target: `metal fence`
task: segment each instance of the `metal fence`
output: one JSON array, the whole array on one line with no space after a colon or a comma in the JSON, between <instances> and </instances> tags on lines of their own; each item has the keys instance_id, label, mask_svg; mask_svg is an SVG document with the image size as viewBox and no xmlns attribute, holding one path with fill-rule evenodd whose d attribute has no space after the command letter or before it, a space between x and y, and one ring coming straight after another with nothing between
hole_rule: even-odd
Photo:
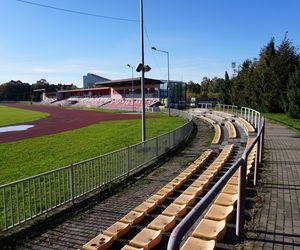
<instances>
[{"instance_id":1,"label":"metal fence","mask_svg":"<svg viewBox=\"0 0 300 250\"><path fill-rule=\"evenodd\" d=\"M257 186L258 176L258 168L260 163L261 165L263 146L265 127L265 120L258 111L245 107L241 107L240 113L244 118L258 129L257 134L250 146L246 149L241 158L239 158L213 187L209 191L179 224L175 227L170 236L167 249L170 250L179 250L182 239L194 224L213 201L236 171L239 171L238 190L237 210L236 227L236 235L240 237L244 229L245 217L246 184L247 182L246 176L248 156L255 146L257 147L254 163L254 175L253 184ZM232 112L236 107L228 105L219 105L220 109L228 110Z\"/></svg>"},{"instance_id":2,"label":"metal fence","mask_svg":"<svg viewBox=\"0 0 300 250\"><path fill-rule=\"evenodd\" d=\"M0 186L0 230L7 230L65 204L72 204L77 199L109 183L119 181L127 177L131 174L139 170L147 164L153 161L179 144L189 136L193 128L192 117L188 112L170 109L170 114L187 118L189 121L182 126L172 131L140 143L96 157L60 168L14 182Z\"/></svg>"}]
</instances>

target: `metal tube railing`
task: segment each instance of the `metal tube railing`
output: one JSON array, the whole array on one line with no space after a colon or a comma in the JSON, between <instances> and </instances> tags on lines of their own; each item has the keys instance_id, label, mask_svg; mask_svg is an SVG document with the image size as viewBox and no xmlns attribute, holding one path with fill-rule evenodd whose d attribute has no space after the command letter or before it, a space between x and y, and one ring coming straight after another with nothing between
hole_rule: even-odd
<instances>
[{"instance_id":1,"label":"metal tube railing","mask_svg":"<svg viewBox=\"0 0 300 250\"><path fill-rule=\"evenodd\" d=\"M262 145L264 137L265 123L264 118L261 119L260 113L254 110L250 116L250 109L242 106L240 114L241 116L245 115L245 116L250 123L253 122L253 116L256 112L259 113L259 121L258 119L259 129L257 135L249 147L246 149L241 158L238 159L223 176L213 187L189 213L175 228L171 234L169 240L167 250L179 250L180 244L182 239L188 231L198 219L219 193L236 171L239 169L238 190L237 214L236 225L236 235L239 236L241 235L244 229L245 218L246 178L247 164L248 156L253 149L257 144L257 150L255 159L254 170L254 178L253 182L255 186L257 184L258 170L259 164L261 163L263 146Z\"/></svg>"},{"instance_id":2,"label":"metal tube railing","mask_svg":"<svg viewBox=\"0 0 300 250\"><path fill-rule=\"evenodd\" d=\"M7 230L32 219L65 204L72 204L79 198L109 183L117 181L130 175L176 146L187 138L193 130L192 116L188 112L170 109L170 113L173 115L181 116L189 120L186 124L174 130L143 142L139 143L99 156L40 174L0 186L0 230Z\"/></svg>"}]
</instances>

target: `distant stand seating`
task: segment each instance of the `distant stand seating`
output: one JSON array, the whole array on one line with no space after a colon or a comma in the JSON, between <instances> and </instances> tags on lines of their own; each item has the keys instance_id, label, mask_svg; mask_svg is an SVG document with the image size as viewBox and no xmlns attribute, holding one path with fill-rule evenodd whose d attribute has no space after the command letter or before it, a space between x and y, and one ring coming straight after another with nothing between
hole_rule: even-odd
<instances>
[{"instance_id":1,"label":"distant stand seating","mask_svg":"<svg viewBox=\"0 0 300 250\"><path fill-rule=\"evenodd\" d=\"M55 98L46 98L42 101L40 102L43 104L50 104L55 102L58 100Z\"/></svg>"},{"instance_id":2,"label":"distant stand seating","mask_svg":"<svg viewBox=\"0 0 300 250\"><path fill-rule=\"evenodd\" d=\"M131 110L133 109L133 105L134 103L134 108L136 111L140 111L142 107L142 101L139 99L135 99L134 101L131 99L127 99L125 100L121 99L119 100L113 100L110 102L102 106L102 108L113 109ZM156 99L150 98L145 100L145 105L146 107L150 107L158 102L158 100Z\"/></svg>"},{"instance_id":3,"label":"distant stand seating","mask_svg":"<svg viewBox=\"0 0 300 250\"><path fill-rule=\"evenodd\" d=\"M136 99L133 101L132 99L120 99L116 100L116 99L112 100L110 97L98 96L92 97L78 96L74 96L66 99L60 100L59 101L53 100L52 102L48 101L47 104L51 104L53 101L53 105L64 106L72 106L95 107L99 107L109 109L133 110L133 103L134 102L134 110L136 111L140 111L142 107L142 103L141 99ZM147 98L145 101L145 105L146 107L150 107L154 105L159 102L159 100L155 98Z\"/></svg>"}]
</instances>

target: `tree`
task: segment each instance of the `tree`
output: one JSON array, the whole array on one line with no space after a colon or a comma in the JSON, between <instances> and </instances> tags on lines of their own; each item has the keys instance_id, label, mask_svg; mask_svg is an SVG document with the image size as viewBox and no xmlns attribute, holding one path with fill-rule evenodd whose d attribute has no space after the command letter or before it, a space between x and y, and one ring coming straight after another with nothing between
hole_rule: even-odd
<instances>
[{"instance_id":1,"label":"tree","mask_svg":"<svg viewBox=\"0 0 300 250\"><path fill-rule=\"evenodd\" d=\"M30 99L30 93L31 89L29 84L27 83L23 83L23 82L19 80L17 81L11 80L10 82L0 85L0 100L3 101L29 101Z\"/></svg>"},{"instance_id":2,"label":"tree","mask_svg":"<svg viewBox=\"0 0 300 250\"><path fill-rule=\"evenodd\" d=\"M288 112L291 117L300 119L300 65L299 63L298 67L293 75L290 77L288 86L288 90L287 95L289 103Z\"/></svg>"},{"instance_id":3,"label":"tree","mask_svg":"<svg viewBox=\"0 0 300 250\"><path fill-rule=\"evenodd\" d=\"M225 77L223 81L220 81L219 92L219 96L220 102L226 104L230 104L231 86L231 79L230 81L229 76L226 70L225 73Z\"/></svg>"}]
</instances>

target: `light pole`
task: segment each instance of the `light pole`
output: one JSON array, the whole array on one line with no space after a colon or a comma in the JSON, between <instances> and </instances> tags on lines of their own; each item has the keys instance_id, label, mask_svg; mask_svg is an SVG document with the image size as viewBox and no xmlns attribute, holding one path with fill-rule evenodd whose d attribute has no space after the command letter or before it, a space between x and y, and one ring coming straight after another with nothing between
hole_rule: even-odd
<instances>
[{"instance_id":1,"label":"light pole","mask_svg":"<svg viewBox=\"0 0 300 250\"><path fill-rule=\"evenodd\" d=\"M132 108L133 113L134 111L134 78L133 80L134 76L134 72L133 74L134 70L133 66L132 66L129 64L126 65L130 68L131 68L132 72L132 92L131 90L132 94L132 103L133 101Z\"/></svg>"},{"instance_id":2,"label":"light pole","mask_svg":"<svg viewBox=\"0 0 300 250\"><path fill-rule=\"evenodd\" d=\"M140 0L140 22L141 48L141 61L142 67L141 84L141 88L142 106L142 142L145 142L146 140L146 128L145 109L145 99L144 80L144 75L145 71L144 66L144 28L143 9L143 0Z\"/></svg>"},{"instance_id":3,"label":"light pole","mask_svg":"<svg viewBox=\"0 0 300 250\"><path fill-rule=\"evenodd\" d=\"M169 113L169 117L170 115L170 105L169 100L170 102L169 97L169 83L170 79L169 64L169 53L168 51L160 50L155 47L152 47L152 51L153 50L167 54L167 60L168 72L167 87L167 97L168 103Z\"/></svg>"}]
</instances>

